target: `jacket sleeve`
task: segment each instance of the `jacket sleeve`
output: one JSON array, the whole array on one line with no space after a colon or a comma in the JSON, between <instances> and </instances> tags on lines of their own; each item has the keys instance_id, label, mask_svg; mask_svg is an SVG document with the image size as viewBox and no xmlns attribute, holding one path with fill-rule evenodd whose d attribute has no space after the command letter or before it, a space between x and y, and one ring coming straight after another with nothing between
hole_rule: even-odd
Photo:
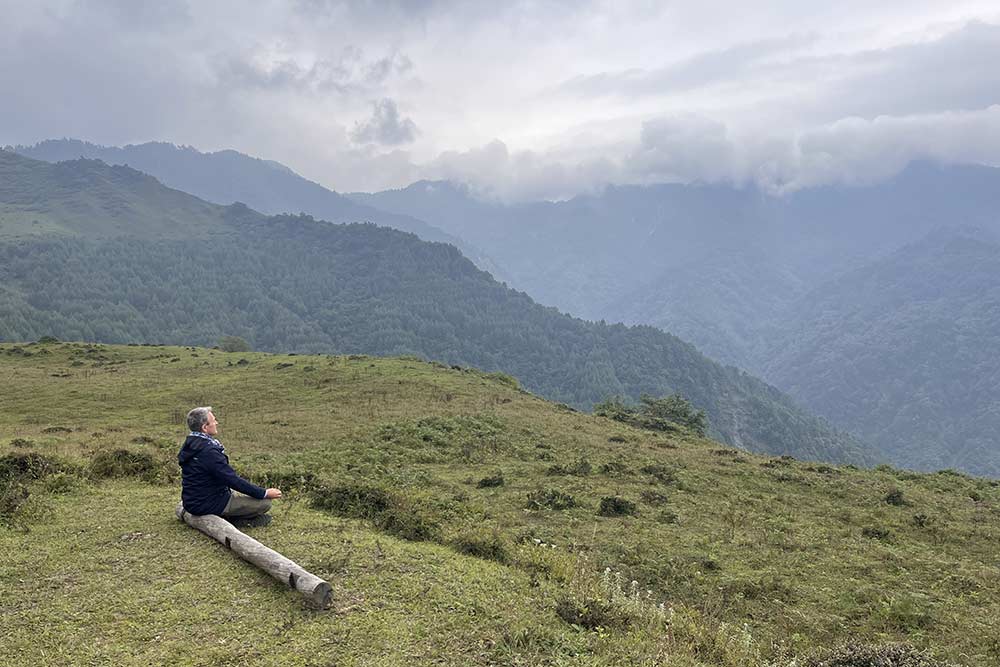
<instances>
[{"instance_id":1,"label":"jacket sleeve","mask_svg":"<svg viewBox=\"0 0 1000 667\"><path fill-rule=\"evenodd\" d=\"M214 448L206 448L205 452L200 456L210 473L231 488L258 499L265 499L266 490L242 478L235 472L221 452Z\"/></svg>"}]
</instances>

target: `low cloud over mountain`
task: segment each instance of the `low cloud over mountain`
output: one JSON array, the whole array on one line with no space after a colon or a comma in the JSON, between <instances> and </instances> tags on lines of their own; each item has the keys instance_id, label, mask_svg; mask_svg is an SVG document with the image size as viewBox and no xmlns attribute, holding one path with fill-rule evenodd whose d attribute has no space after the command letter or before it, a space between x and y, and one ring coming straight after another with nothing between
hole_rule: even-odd
<instances>
[{"instance_id":1,"label":"low cloud over mountain","mask_svg":"<svg viewBox=\"0 0 1000 667\"><path fill-rule=\"evenodd\" d=\"M122 2L1 2L6 35L0 46L0 87L19 91L0 110L0 143L25 144L58 136L77 136L111 146L157 139L211 149L231 148L281 161L308 177L334 189L374 191L424 178L461 180L484 194L510 200L566 197L606 185L663 181L756 183L776 192L815 184L869 182L890 176L912 159L1000 164L1000 25L995 4L974 1L877 7L855 2L832 9L800 3L776 3L737 20L712 2L683 8L634 3L369 3L322 1L204 4L175 0L149 7Z\"/></svg>"}]
</instances>

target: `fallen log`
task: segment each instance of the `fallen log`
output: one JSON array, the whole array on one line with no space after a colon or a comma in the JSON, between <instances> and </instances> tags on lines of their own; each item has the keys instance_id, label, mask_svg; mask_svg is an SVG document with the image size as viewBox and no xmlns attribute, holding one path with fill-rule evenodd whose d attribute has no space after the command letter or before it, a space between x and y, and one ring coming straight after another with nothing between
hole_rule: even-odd
<instances>
[{"instance_id":1,"label":"fallen log","mask_svg":"<svg viewBox=\"0 0 1000 667\"><path fill-rule=\"evenodd\" d=\"M303 569L294 562L250 537L236 528L226 520L216 515L194 515L184 510L183 505L179 503L175 512L178 519L208 535L234 552L240 557L262 569L273 577L300 592L321 608L327 608L332 600L332 588L327 582Z\"/></svg>"}]
</instances>

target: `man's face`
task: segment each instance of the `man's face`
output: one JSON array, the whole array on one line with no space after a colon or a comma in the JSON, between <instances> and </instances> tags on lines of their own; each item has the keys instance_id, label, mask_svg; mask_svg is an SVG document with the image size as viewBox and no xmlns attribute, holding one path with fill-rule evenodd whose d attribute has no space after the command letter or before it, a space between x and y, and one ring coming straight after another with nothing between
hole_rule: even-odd
<instances>
[{"instance_id":1,"label":"man's face","mask_svg":"<svg viewBox=\"0 0 1000 667\"><path fill-rule=\"evenodd\" d=\"M218 433L218 422L215 416L212 412L209 412L207 416L207 420L202 427L202 431L207 434L213 436Z\"/></svg>"}]
</instances>

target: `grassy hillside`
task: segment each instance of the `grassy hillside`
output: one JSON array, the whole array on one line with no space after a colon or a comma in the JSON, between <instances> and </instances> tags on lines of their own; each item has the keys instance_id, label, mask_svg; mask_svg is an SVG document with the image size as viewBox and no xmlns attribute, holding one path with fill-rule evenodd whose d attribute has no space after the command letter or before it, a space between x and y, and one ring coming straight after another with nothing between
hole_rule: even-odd
<instances>
[{"instance_id":1,"label":"grassy hillside","mask_svg":"<svg viewBox=\"0 0 1000 667\"><path fill-rule=\"evenodd\" d=\"M871 471L748 454L681 432L665 435L574 412L518 390L504 377L401 358L232 354L200 348L55 343L0 344L0 473L4 490L0 504L0 655L17 656L20 664L507 665L790 665L816 665L828 649L849 641L876 644L899 641L961 665L991 665L1000 660L1000 571L994 553L1000 530L1000 487L955 473L911 474L885 467ZM330 611L311 610L294 594L172 517L179 489L174 458L188 407L213 404L233 463L249 477L285 488L272 525L252 534L334 584L336 603ZM908 651L882 647L882 655Z\"/></svg>"},{"instance_id":2,"label":"grassy hillside","mask_svg":"<svg viewBox=\"0 0 1000 667\"><path fill-rule=\"evenodd\" d=\"M423 242L411 234L372 225L334 225L303 216L264 216L241 205L219 207L159 185L154 179L125 168L88 160L52 165L0 150L0 170L21 175L0 192L0 310L0 340L31 340L44 336L115 343L157 342L212 345L223 335L243 336L258 350L412 355L513 374L529 389L586 410L609 396L639 397L680 392L708 414L711 432L733 444L768 452L865 464L876 459L866 446L800 409L774 388L734 368L718 365L678 338L652 328L584 322L545 307L493 280L449 245ZM38 213L59 226L59 234L44 227L25 236L16 220Z\"/></svg>"}]
</instances>

